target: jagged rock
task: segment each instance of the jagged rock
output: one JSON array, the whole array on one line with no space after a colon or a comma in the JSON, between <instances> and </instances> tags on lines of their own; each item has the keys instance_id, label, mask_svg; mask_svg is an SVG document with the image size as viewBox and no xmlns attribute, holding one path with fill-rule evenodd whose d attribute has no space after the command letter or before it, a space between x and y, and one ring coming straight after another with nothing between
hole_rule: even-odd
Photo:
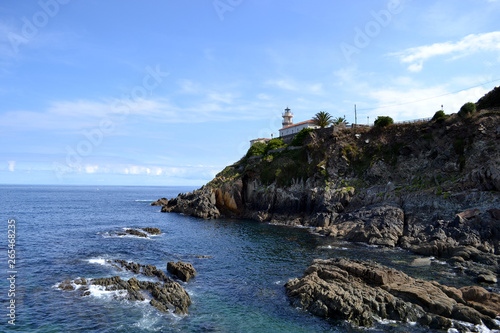
<instances>
[{"instance_id":1,"label":"jagged rock","mask_svg":"<svg viewBox=\"0 0 500 333\"><path fill-rule=\"evenodd\" d=\"M85 297L91 294L88 289L88 285L96 285L103 286L105 290L112 291L122 290L126 291L126 298L131 301L145 301L145 292L149 293L153 298L150 302L151 305L164 312L174 312L177 314L187 314L191 301L190 297L183 287L178 283L172 280L162 271L151 265L143 265L131 262L130 263L123 260L116 260L114 261L126 269L135 273L156 277L162 282L140 281L133 277L127 281L118 276L93 279L78 279L72 282L83 287L81 296ZM75 290L71 280L67 280L59 284L59 288L66 291Z\"/></svg>"},{"instance_id":2,"label":"jagged rock","mask_svg":"<svg viewBox=\"0 0 500 333\"><path fill-rule=\"evenodd\" d=\"M145 228L139 228L142 230L148 233L148 234L155 235L159 235L161 234L161 230L158 228L151 227L147 227Z\"/></svg>"},{"instance_id":3,"label":"jagged rock","mask_svg":"<svg viewBox=\"0 0 500 333\"><path fill-rule=\"evenodd\" d=\"M347 240L359 242L365 242L369 244L390 246L393 247L398 243L399 238L403 235L404 221L404 213L400 208L387 205L376 205L361 209L351 213L339 215L335 223L341 225L349 222L352 224L347 226L349 231L343 236Z\"/></svg>"},{"instance_id":4,"label":"jagged rock","mask_svg":"<svg viewBox=\"0 0 500 333\"><path fill-rule=\"evenodd\" d=\"M151 265L143 265L136 263L118 259L114 262L120 264L121 267L136 274L141 274L147 276L157 277L160 281L165 282L169 282L170 278L160 269L155 266Z\"/></svg>"},{"instance_id":5,"label":"jagged rock","mask_svg":"<svg viewBox=\"0 0 500 333\"><path fill-rule=\"evenodd\" d=\"M182 286L176 282L170 280L163 283L146 281L139 281L135 278L132 278L127 281L123 280L118 276L108 278L91 279L91 284L104 286L106 290L127 290L127 299L131 301L144 301L145 297L141 292L141 290L147 291L152 295L153 299L150 303L161 311L167 312L172 311L178 314L187 314L189 305L192 303L189 296Z\"/></svg>"},{"instance_id":6,"label":"jagged rock","mask_svg":"<svg viewBox=\"0 0 500 333\"><path fill-rule=\"evenodd\" d=\"M161 212L175 212L202 218L207 219L213 219L221 216L220 212L216 206L216 199L214 191L210 188L206 187L202 187L202 188L192 193L180 194L175 198L168 200L168 203L162 207Z\"/></svg>"},{"instance_id":7,"label":"jagged rock","mask_svg":"<svg viewBox=\"0 0 500 333\"><path fill-rule=\"evenodd\" d=\"M172 262L168 262L167 265L167 271L174 275L180 279L185 282L187 282L192 278L196 276L196 271L192 265L192 264L188 263L184 263L180 261L176 263Z\"/></svg>"},{"instance_id":8,"label":"jagged rock","mask_svg":"<svg viewBox=\"0 0 500 333\"><path fill-rule=\"evenodd\" d=\"M394 320L406 322L410 321L417 322L435 329L445 329L450 328L453 320L460 320L476 324L481 320L490 328L497 328L497 324L493 320L499 312L500 300L499 296L488 292L483 289L479 292L474 288L472 292L467 289L460 290L437 283L412 278L402 272L370 262L337 258L326 260L317 259L313 261L312 265L306 270L302 278L290 280L285 286L287 294L294 303L316 315L341 320L347 320L356 325L365 326L372 326L377 318ZM472 299L477 301L475 308L469 304ZM483 311L478 310L481 306Z\"/></svg>"},{"instance_id":9,"label":"jagged rock","mask_svg":"<svg viewBox=\"0 0 500 333\"><path fill-rule=\"evenodd\" d=\"M66 291L70 291L75 289L75 288L72 284L70 280L66 280L62 282L57 286L57 287L62 290Z\"/></svg>"},{"instance_id":10,"label":"jagged rock","mask_svg":"<svg viewBox=\"0 0 500 333\"><path fill-rule=\"evenodd\" d=\"M147 238L148 236L148 235L144 233L134 229L126 229L125 232L127 234L140 237Z\"/></svg>"},{"instance_id":11,"label":"jagged rock","mask_svg":"<svg viewBox=\"0 0 500 333\"><path fill-rule=\"evenodd\" d=\"M163 206L168 204L168 199L164 198L162 198L158 200L151 203L151 206Z\"/></svg>"}]
</instances>

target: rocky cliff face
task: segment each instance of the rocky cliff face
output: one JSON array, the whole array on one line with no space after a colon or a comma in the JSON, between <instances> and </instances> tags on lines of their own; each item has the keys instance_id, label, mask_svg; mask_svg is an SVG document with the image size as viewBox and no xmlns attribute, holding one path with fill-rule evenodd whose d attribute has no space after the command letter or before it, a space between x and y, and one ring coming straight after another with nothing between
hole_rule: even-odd
<instances>
[{"instance_id":1,"label":"rocky cliff face","mask_svg":"<svg viewBox=\"0 0 500 333\"><path fill-rule=\"evenodd\" d=\"M423 254L452 258L459 265L460 257L465 261L473 260L497 265L496 256L500 251L500 114L496 112L483 112L464 119L455 115L446 120L394 125L384 128L368 128L348 129L336 132L330 128L311 133L301 149L286 150L265 156L246 157L223 171L211 182L199 190L162 202L164 212L180 212L203 218L217 218L221 216L234 216L279 224L311 226L324 235L391 247L398 246ZM474 255L456 250L469 247L479 250L482 255Z\"/></svg>"},{"instance_id":2,"label":"rocky cliff face","mask_svg":"<svg viewBox=\"0 0 500 333\"><path fill-rule=\"evenodd\" d=\"M288 149L263 156L248 156L219 173L214 180L193 193L181 194L176 198L158 200L163 212L179 212L203 218L237 217L285 225L314 227L316 232L327 236L376 245L408 249L418 254L443 258L458 270L475 277L478 282L495 284L500 269L500 113L496 111L482 111L466 119L454 115L447 119L410 124L398 124L382 128L361 128L336 131L330 128L311 132L300 149ZM492 308L474 302L469 296L480 291L460 290L410 278L401 272L393 272L372 264L336 262L315 262L301 279L287 283L288 294L306 309L317 315L348 320L356 324L369 325L378 317L406 321L416 321L428 326L440 329L458 325L457 320L486 324L490 328L496 327L495 317L500 299L489 293L483 297L494 299ZM375 281L380 274L399 278L391 281ZM430 292L428 299L423 296L424 292Z\"/></svg>"}]
</instances>

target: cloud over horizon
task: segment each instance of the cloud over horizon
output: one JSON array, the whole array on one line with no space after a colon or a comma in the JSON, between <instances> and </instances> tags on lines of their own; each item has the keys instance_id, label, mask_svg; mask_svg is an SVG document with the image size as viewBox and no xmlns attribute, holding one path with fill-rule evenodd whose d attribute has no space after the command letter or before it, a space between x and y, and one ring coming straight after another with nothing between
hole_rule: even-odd
<instances>
[{"instance_id":1,"label":"cloud over horizon","mask_svg":"<svg viewBox=\"0 0 500 333\"><path fill-rule=\"evenodd\" d=\"M391 56L398 57L402 63L408 64L408 70L412 72L420 72L423 68L424 62L434 57L449 55L451 60L466 56L483 51L500 51L500 31L494 31L494 32L479 34L471 34L456 42L449 41L441 43L435 43L433 44L410 48L402 51L389 54Z\"/></svg>"}]
</instances>

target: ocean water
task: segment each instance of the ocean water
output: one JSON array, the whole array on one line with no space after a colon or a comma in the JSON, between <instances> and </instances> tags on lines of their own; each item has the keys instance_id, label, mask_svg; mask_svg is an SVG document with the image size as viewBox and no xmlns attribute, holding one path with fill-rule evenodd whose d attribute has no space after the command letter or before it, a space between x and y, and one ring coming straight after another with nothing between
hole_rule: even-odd
<instances>
[{"instance_id":1,"label":"ocean water","mask_svg":"<svg viewBox=\"0 0 500 333\"><path fill-rule=\"evenodd\" d=\"M243 220L225 219L207 221L179 214L160 214L160 207L152 207L149 203L161 197L170 198L194 188L184 187L4 186L0 187L1 219L0 250L2 254L0 289L2 304L0 331L31 332L366 332L366 329L357 329L344 322L330 321L315 317L290 305L283 286L291 278L300 277L314 258L326 258L336 256L371 259L402 270L413 276L433 279L445 284L460 286L469 282L466 277L456 276L450 266L436 260L426 269L410 267L409 262L417 257L405 251L342 242L315 235L308 229L283 227ZM120 272L106 261L118 259L154 265L166 272L167 261L191 262L199 274L187 283L181 283L191 296L192 302L187 316L160 313L147 302L130 302L118 293L91 288L91 296L81 297L79 291L61 291L56 285L68 279L110 277L119 275L126 279L135 276L129 272ZM8 323L9 303L7 273L9 269L7 260L9 219L15 219L16 233L15 327ZM425 332L420 327L407 324L395 323L381 323L368 331L379 332ZM156 227L161 229L162 235L145 238L117 235L125 228Z\"/></svg>"}]
</instances>

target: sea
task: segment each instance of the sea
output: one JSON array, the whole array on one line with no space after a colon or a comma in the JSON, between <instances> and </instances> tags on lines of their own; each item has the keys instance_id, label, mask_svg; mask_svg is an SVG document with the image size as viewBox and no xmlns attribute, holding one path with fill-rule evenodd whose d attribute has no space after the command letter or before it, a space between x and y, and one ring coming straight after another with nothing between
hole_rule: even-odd
<instances>
[{"instance_id":1,"label":"sea","mask_svg":"<svg viewBox=\"0 0 500 333\"><path fill-rule=\"evenodd\" d=\"M416 324L381 321L372 328L356 328L343 321L328 320L316 317L292 305L286 295L284 285L290 279L300 277L314 258L343 257L369 259L401 270L414 277L424 278L459 287L471 283L466 276L457 275L447 263L432 258L431 266L423 268L409 265L417 256L402 250L346 242L314 234L310 228L293 228L230 218L206 220L174 213L160 213L160 207L149 205L160 197L171 198L182 192L193 191L193 187L64 186L63 186L0 185L1 219L0 240L1 262L0 298L1 302L0 332L235 332L427 332ZM128 301L122 293L91 287L89 296L81 296L82 292L59 290L58 284L67 280L120 276L126 278L149 279L143 276L119 270L109 262L117 259L152 265L165 271L168 261L192 263L198 275L187 283L180 282L193 300L187 316L160 312L146 301L140 302ZM161 235L144 238L121 234L128 228L156 227L162 231Z\"/></svg>"}]
</instances>

